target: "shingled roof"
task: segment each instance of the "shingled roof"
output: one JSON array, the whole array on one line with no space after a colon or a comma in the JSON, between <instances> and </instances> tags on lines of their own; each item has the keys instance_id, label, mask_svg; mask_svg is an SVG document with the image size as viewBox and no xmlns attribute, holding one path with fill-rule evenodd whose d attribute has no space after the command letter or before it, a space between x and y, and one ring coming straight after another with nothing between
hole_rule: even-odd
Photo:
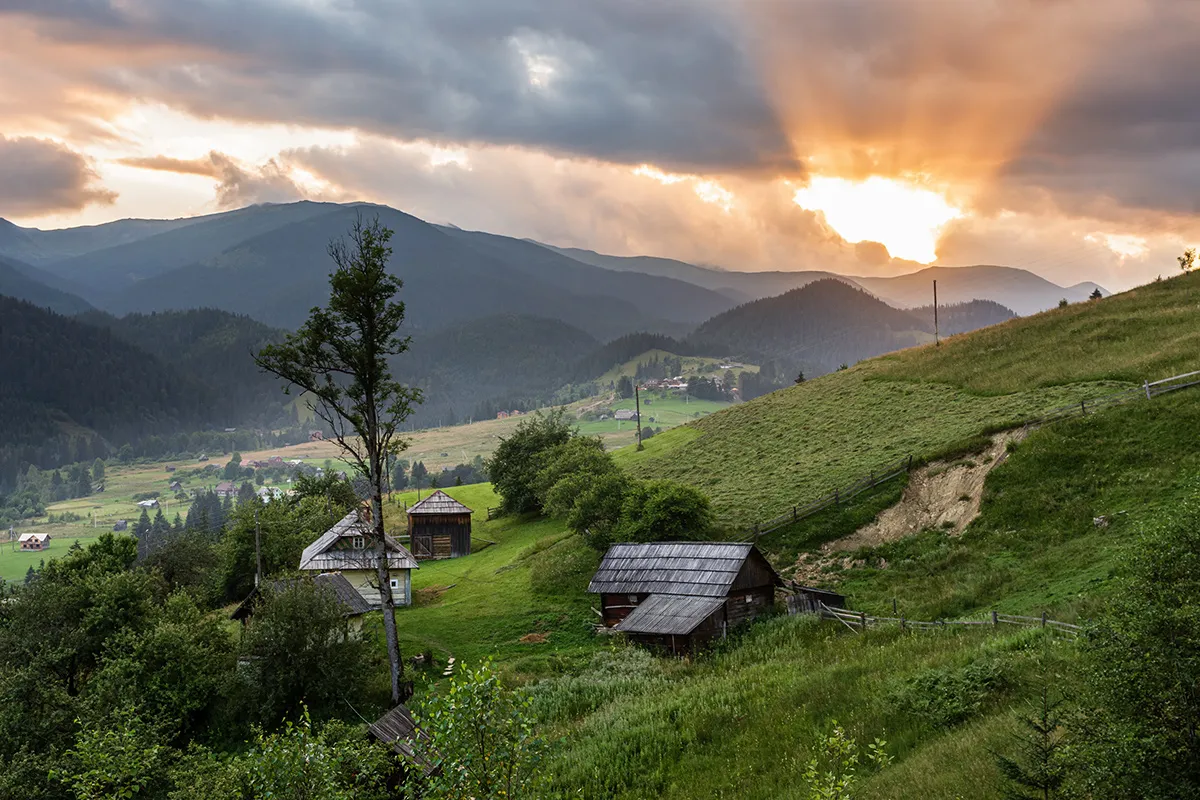
<instances>
[{"instance_id":1,"label":"shingled roof","mask_svg":"<svg viewBox=\"0 0 1200 800\"><path fill-rule=\"evenodd\" d=\"M309 578L305 577L284 579L267 582L266 586L275 592L285 591L301 581L311 580L314 585L331 592L342 608L344 616L357 616L378 609L367 601L341 573L325 573ZM242 620L251 616L258 601L259 592L256 588L231 614L231 619Z\"/></svg>"},{"instance_id":2,"label":"shingled roof","mask_svg":"<svg viewBox=\"0 0 1200 800\"><path fill-rule=\"evenodd\" d=\"M409 710L404 704L400 704L385 714L379 719L368 726L369 732L381 742L390 746L393 751L412 760L422 767L427 775L437 770L436 764L427 757L424 751L428 750L429 736L417 726ZM413 747L419 743L422 747Z\"/></svg>"},{"instance_id":3,"label":"shingled roof","mask_svg":"<svg viewBox=\"0 0 1200 800\"><path fill-rule=\"evenodd\" d=\"M352 511L303 550L299 566L301 570L326 572L347 569L376 569L378 561L374 548L368 547L362 550L344 549L332 549L340 539L361 536L368 539L374 534L370 525L359 520L357 512ZM388 552L388 564L391 569L419 569L417 561L407 549L390 537L385 537L385 545Z\"/></svg>"},{"instance_id":4,"label":"shingled roof","mask_svg":"<svg viewBox=\"0 0 1200 800\"><path fill-rule=\"evenodd\" d=\"M723 605L724 597L700 597L694 596L657 594L649 597L616 626L615 630L627 633L689 635L715 611Z\"/></svg>"},{"instance_id":5,"label":"shingled roof","mask_svg":"<svg viewBox=\"0 0 1200 800\"><path fill-rule=\"evenodd\" d=\"M428 514L433 515L473 513L471 509L440 490L436 491L408 509L408 514Z\"/></svg>"},{"instance_id":6,"label":"shingled roof","mask_svg":"<svg viewBox=\"0 0 1200 800\"><path fill-rule=\"evenodd\" d=\"M593 593L666 594L725 598L754 546L747 543L678 542L658 542L654 543L622 543L611 545L587 589Z\"/></svg>"}]
</instances>

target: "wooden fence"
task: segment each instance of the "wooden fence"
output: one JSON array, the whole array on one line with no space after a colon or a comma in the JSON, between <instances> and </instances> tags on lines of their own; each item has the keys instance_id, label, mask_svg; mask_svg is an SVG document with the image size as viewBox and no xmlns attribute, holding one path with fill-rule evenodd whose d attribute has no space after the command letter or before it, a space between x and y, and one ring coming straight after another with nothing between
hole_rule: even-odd
<instances>
[{"instance_id":1,"label":"wooden fence","mask_svg":"<svg viewBox=\"0 0 1200 800\"><path fill-rule=\"evenodd\" d=\"M486 509L487 517L488 521L498 518L502 514L502 509L498 507L489 507Z\"/></svg>"},{"instance_id":2,"label":"wooden fence","mask_svg":"<svg viewBox=\"0 0 1200 800\"><path fill-rule=\"evenodd\" d=\"M865 632L870 626L897 625L902 629L926 630L943 629L950 627L971 627L986 626L997 628L1003 625L1013 625L1027 627L1040 627L1070 636L1077 636L1082 630L1081 626L1048 618L1045 613L1038 617L1003 614L992 611L989 619L975 620L945 620L929 621L911 620L904 617L878 617L846 609L834 608L821 603L816 613L823 619L836 620L857 633ZM789 603L789 612L793 614L792 607Z\"/></svg>"},{"instance_id":3,"label":"wooden fence","mask_svg":"<svg viewBox=\"0 0 1200 800\"><path fill-rule=\"evenodd\" d=\"M831 506L846 502L864 491L886 482L910 470L913 462L913 457L909 455L896 462L890 463L879 469L873 471L848 486L836 489L803 506L794 506L788 511L772 519L757 523L747 531L747 541L754 541L759 537L785 526L798 522Z\"/></svg>"},{"instance_id":4,"label":"wooden fence","mask_svg":"<svg viewBox=\"0 0 1200 800\"><path fill-rule=\"evenodd\" d=\"M746 533L745 541L754 541L763 535L800 521L829 507L849 500L862 492L886 482L911 469L914 458L910 455L898 461L873 471L846 487L834 490L804 505L798 505L771 519L755 523ZM1152 382L1146 381L1139 387L1135 386L1106 395L1082 400L1078 403L1059 407L1027 419L1016 426L1033 427L1081 415L1085 416L1108 407L1144 398L1148 399L1173 391L1200 385L1200 371L1193 371Z\"/></svg>"}]
</instances>

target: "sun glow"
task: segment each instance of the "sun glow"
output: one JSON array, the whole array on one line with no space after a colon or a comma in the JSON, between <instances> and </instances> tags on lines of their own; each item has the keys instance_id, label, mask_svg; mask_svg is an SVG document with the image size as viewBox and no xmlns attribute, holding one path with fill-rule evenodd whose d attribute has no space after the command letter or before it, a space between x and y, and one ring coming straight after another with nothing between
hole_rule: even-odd
<instances>
[{"instance_id":1,"label":"sun glow","mask_svg":"<svg viewBox=\"0 0 1200 800\"><path fill-rule=\"evenodd\" d=\"M883 244L893 257L925 263L936 261L936 245L943 227L952 220L962 216L962 211L948 203L944 196L934 191L897 180L874 176L862 181L852 181L841 178L814 176L809 185L796 191L793 198L797 205L808 210L823 212L827 223L848 242L874 241Z\"/></svg>"}]
</instances>

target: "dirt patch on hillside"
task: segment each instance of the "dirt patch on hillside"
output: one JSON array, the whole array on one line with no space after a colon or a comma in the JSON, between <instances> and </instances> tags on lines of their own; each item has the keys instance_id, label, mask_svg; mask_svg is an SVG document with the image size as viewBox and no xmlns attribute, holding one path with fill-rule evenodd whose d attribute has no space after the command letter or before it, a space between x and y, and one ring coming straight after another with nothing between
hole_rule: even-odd
<instances>
[{"instance_id":1,"label":"dirt patch on hillside","mask_svg":"<svg viewBox=\"0 0 1200 800\"><path fill-rule=\"evenodd\" d=\"M852 552L864 547L872 547L929 529L941 529L958 536L978 515L985 481L990 471L1006 460L1008 443L1022 440L1028 434L1024 428L997 434L985 451L951 462L935 462L912 472L901 500L881 513L874 521L850 535L823 545L817 553L802 554L796 564L796 579L803 582L818 579L827 568L836 564L846 568L859 565L848 558L837 558L833 554L840 552Z\"/></svg>"},{"instance_id":2,"label":"dirt patch on hillside","mask_svg":"<svg viewBox=\"0 0 1200 800\"><path fill-rule=\"evenodd\" d=\"M547 642L548 638L547 634L541 633L530 633L520 637L519 642L527 644L539 644Z\"/></svg>"}]
</instances>

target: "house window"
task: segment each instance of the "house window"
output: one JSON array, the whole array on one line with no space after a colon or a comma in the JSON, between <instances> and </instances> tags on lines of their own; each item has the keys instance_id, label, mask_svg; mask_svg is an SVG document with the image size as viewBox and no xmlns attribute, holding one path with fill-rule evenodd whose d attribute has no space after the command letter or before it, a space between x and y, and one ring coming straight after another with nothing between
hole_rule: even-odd
<instances>
[{"instance_id":1,"label":"house window","mask_svg":"<svg viewBox=\"0 0 1200 800\"><path fill-rule=\"evenodd\" d=\"M353 549L357 550L361 550L365 548L365 538L362 536L354 536L352 540L352 545Z\"/></svg>"},{"instance_id":2,"label":"house window","mask_svg":"<svg viewBox=\"0 0 1200 800\"><path fill-rule=\"evenodd\" d=\"M390 581L390 585L391 589L395 590L400 588L400 583L399 579L391 578Z\"/></svg>"},{"instance_id":3,"label":"house window","mask_svg":"<svg viewBox=\"0 0 1200 800\"><path fill-rule=\"evenodd\" d=\"M750 594L749 594L745 596L745 601L746 603L750 603L754 602L754 595Z\"/></svg>"},{"instance_id":4,"label":"house window","mask_svg":"<svg viewBox=\"0 0 1200 800\"><path fill-rule=\"evenodd\" d=\"M635 594L628 594L627 597L627 601L631 604L637 604L638 600L638 596Z\"/></svg>"}]
</instances>

